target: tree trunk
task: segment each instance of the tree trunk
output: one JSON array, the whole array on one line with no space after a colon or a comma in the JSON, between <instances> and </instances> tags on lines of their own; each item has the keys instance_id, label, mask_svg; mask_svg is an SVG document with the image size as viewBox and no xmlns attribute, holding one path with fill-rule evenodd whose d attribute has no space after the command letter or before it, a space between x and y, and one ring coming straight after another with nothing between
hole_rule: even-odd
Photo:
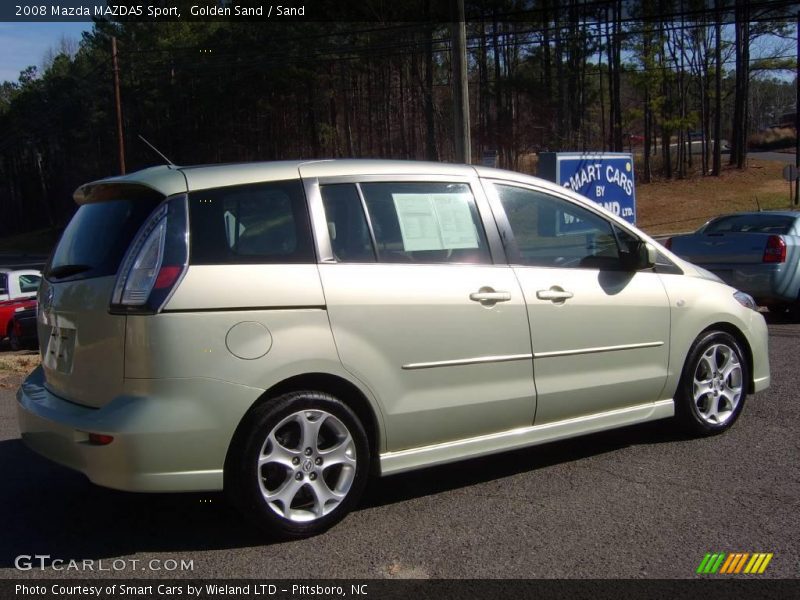
<instances>
[{"instance_id":1,"label":"tree trunk","mask_svg":"<svg viewBox=\"0 0 800 600\"><path fill-rule=\"evenodd\" d=\"M746 166L748 119L749 81L749 8L747 0L736 0L735 17L735 40L736 74L734 105L734 113L732 125L730 164L734 165L741 170Z\"/></svg>"},{"instance_id":2,"label":"tree trunk","mask_svg":"<svg viewBox=\"0 0 800 600\"><path fill-rule=\"evenodd\" d=\"M721 124L722 102L721 86L722 78L722 62L721 49L722 43L721 39L722 5L722 0L715 0L715 96L714 133L712 176L719 176L721 173Z\"/></svg>"},{"instance_id":3,"label":"tree trunk","mask_svg":"<svg viewBox=\"0 0 800 600\"><path fill-rule=\"evenodd\" d=\"M424 100L424 104L426 131L426 158L431 161L439 161L436 143L436 137L434 113L433 86L433 72L434 68L433 47L433 27L429 26L426 31L425 49L426 61L426 74Z\"/></svg>"}]
</instances>

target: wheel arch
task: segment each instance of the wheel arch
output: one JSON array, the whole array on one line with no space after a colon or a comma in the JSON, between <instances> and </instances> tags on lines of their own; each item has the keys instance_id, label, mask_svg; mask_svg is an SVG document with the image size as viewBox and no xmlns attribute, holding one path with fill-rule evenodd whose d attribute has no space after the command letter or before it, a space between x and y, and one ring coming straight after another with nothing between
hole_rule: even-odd
<instances>
[{"instance_id":1,"label":"wheel arch","mask_svg":"<svg viewBox=\"0 0 800 600\"><path fill-rule=\"evenodd\" d=\"M253 404L240 420L229 444L225 462L226 466L238 441L241 440L247 428L247 419L254 409L286 393L307 390L327 393L337 398L354 412L363 426L368 438L370 453L373 458L371 468L377 470L379 463L377 459L380 452L382 433L379 421L379 415L365 394L355 384L340 376L322 372L302 374L290 377L268 388Z\"/></svg>"}]
</instances>

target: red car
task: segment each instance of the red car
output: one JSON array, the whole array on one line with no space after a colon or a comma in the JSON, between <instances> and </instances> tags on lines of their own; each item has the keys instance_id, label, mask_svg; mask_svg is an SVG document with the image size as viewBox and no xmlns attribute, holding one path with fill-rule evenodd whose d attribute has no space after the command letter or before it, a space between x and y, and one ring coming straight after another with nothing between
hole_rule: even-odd
<instances>
[{"instance_id":1,"label":"red car","mask_svg":"<svg viewBox=\"0 0 800 600\"><path fill-rule=\"evenodd\" d=\"M41 279L41 272L34 270L14 270L0 267L0 341L7 337L12 345L18 345L20 328L15 319L22 312L37 306L36 296Z\"/></svg>"}]
</instances>

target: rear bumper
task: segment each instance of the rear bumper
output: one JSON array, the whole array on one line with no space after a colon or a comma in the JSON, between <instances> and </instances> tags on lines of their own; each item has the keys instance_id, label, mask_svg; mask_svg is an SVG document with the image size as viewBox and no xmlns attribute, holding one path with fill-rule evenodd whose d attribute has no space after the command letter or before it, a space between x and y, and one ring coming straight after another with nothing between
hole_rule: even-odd
<instances>
[{"instance_id":1,"label":"rear bumper","mask_svg":"<svg viewBox=\"0 0 800 600\"><path fill-rule=\"evenodd\" d=\"M214 380L198 379L164 380L125 380L125 393L114 398L102 408L89 408L66 401L46 390L43 372L40 366L24 381L17 394L18 421L23 441L29 448L53 461L81 472L97 485L129 491L198 491L222 489L224 459L234 432L243 415L264 390ZM113 442L102 447L88 443L88 433L99 433L114 436Z\"/></svg>"},{"instance_id":2,"label":"rear bumper","mask_svg":"<svg viewBox=\"0 0 800 600\"><path fill-rule=\"evenodd\" d=\"M756 263L752 264L711 264L701 265L718 276L727 284L751 295L759 304L780 303L789 303L798 300L798 287L794 271L788 268L786 263L773 264L765 263Z\"/></svg>"}]
</instances>

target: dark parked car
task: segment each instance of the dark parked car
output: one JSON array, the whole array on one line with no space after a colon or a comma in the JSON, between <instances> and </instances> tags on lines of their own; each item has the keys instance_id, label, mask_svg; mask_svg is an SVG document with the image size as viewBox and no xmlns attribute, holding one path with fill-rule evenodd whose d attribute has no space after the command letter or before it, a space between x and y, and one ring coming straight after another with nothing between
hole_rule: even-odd
<instances>
[{"instance_id":1,"label":"dark parked car","mask_svg":"<svg viewBox=\"0 0 800 600\"><path fill-rule=\"evenodd\" d=\"M681 257L714 273L726 283L751 295L761 305L769 307L771 312L784 312L790 309L796 316L800 314L800 213L789 211L768 211L731 214L717 217L709 221L694 233L674 237L667 241L667 247Z\"/></svg>"}]
</instances>

